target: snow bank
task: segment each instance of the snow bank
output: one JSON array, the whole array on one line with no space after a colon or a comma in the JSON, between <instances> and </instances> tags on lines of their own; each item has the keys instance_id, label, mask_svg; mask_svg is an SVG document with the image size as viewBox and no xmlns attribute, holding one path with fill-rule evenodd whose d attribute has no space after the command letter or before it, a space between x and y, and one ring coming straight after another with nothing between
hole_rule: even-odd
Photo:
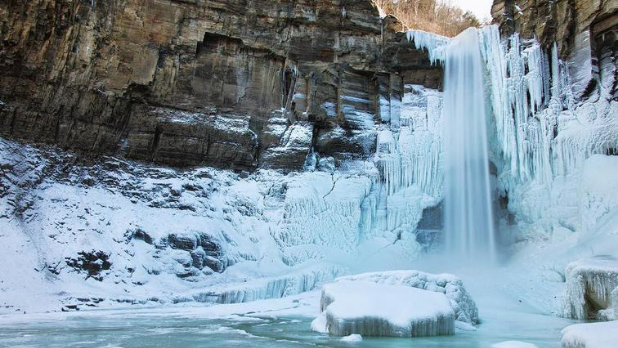
<instances>
[{"instance_id":1,"label":"snow bank","mask_svg":"<svg viewBox=\"0 0 618 348\"><path fill-rule=\"evenodd\" d=\"M581 320L592 319L598 319L602 320L615 319L616 297L612 298L612 292L618 288L618 261L611 259L595 258L580 260L569 264L566 269L566 278L567 284L565 297L564 314L568 317Z\"/></svg>"},{"instance_id":2,"label":"snow bank","mask_svg":"<svg viewBox=\"0 0 618 348\"><path fill-rule=\"evenodd\" d=\"M609 348L618 346L618 321L611 321L613 322L585 324L580 324L569 326L562 331L562 344L563 348Z\"/></svg>"},{"instance_id":3,"label":"snow bank","mask_svg":"<svg viewBox=\"0 0 618 348\"><path fill-rule=\"evenodd\" d=\"M400 285L389 285L363 281L340 280L334 283L324 286L321 301L322 313L311 326L316 330L338 336L347 336L353 334L359 334L365 336L415 337L445 335L452 335L455 331L455 314L452 309L449 301L444 294Z\"/></svg>"},{"instance_id":4,"label":"snow bank","mask_svg":"<svg viewBox=\"0 0 618 348\"><path fill-rule=\"evenodd\" d=\"M341 341L348 342L361 342L363 339L361 335L355 334L351 334L353 335L346 336L341 339Z\"/></svg>"},{"instance_id":5,"label":"snow bank","mask_svg":"<svg viewBox=\"0 0 618 348\"><path fill-rule=\"evenodd\" d=\"M477 306L465 288L461 279L453 275L447 274L431 274L413 270L411 271L394 271L369 273L338 278L334 281L358 281L389 285L405 286L444 294L449 301L451 306L455 312L457 321L473 324L479 323L479 316Z\"/></svg>"}]
</instances>

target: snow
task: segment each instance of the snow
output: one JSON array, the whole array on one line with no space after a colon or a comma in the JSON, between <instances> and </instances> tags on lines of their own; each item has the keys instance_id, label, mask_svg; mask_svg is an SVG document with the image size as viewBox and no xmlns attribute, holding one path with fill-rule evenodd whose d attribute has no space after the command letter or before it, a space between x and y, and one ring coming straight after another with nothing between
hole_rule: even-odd
<instances>
[{"instance_id":1,"label":"snow","mask_svg":"<svg viewBox=\"0 0 618 348\"><path fill-rule=\"evenodd\" d=\"M611 321L613 322L585 324L580 324L569 326L562 331L562 344L564 348L606 348L615 347L618 343L618 321Z\"/></svg>"},{"instance_id":2,"label":"snow","mask_svg":"<svg viewBox=\"0 0 618 348\"><path fill-rule=\"evenodd\" d=\"M361 335L355 334L351 334L353 335L346 336L342 338L341 337L341 341L346 342L362 342L363 339Z\"/></svg>"},{"instance_id":3,"label":"snow","mask_svg":"<svg viewBox=\"0 0 618 348\"><path fill-rule=\"evenodd\" d=\"M479 324L478 308L466 290L460 278L450 274L432 274L413 270L411 271L393 271L368 273L337 278L334 282L345 281L357 281L411 287L434 292L443 293L448 299L451 306L456 314L456 320L462 322L472 324Z\"/></svg>"},{"instance_id":4,"label":"snow","mask_svg":"<svg viewBox=\"0 0 618 348\"><path fill-rule=\"evenodd\" d=\"M580 189L581 203L582 232L588 233L594 230L597 223L606 217L618 213L618 174L618 157L612 156L595 155L587 159L583 165L581 187Z\"/></svg>"},{"instance_id":5,"label":"snow","mask_svg":"<svg viewBox=\"0 0 618 348\"><path fill-rule=\"evenodd\" d=\"M414 288L406 286L378 284L372 282L340 280L334 283L325 285L322 291L321 305L323 312L320 316L327 318L324 327L319 327L321 332L326 332L338 336L345 336L356 333L365 336L380 336L413 337L443 335L449 335L454 334L455 324L455 316L448 300L444 294ZM318 329L318 324L324 324L324 318L318 318L313 327Z\"/></svg>"},{"instance_id":6,"label":"snow","mask_svg":"<svg viewBox=\"0 0 618 348\"><path fill-rule=\"evenodd\" d=\"M565 316L581 320L592 319L616 319L614 316L614 305L612 297L612 291L618 287L618 260L598 257L600 258L578 260L569 264L566 269Z\"/></svg>"}]
</instances>

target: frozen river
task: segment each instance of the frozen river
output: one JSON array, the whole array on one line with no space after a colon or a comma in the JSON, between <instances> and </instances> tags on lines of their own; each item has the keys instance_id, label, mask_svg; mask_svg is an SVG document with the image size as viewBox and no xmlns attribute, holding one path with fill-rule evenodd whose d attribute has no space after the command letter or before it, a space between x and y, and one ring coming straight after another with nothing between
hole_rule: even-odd
<instances>
[{"instance_id":1,"label":"frozen river","mask_svg":"<svg viewBox=\"0 0 618 348\"><path fill-rule=\"evenodd\" d=\"M572 321L547 316L513 311L513 307L503 309L497 308L481 312L484 322L476 331L458 331L456 335L448 337L406 339L366 338L361 342L351 343L310 331L311 313L317 310L318 294L315 293L282 300L262 301L258 303L209 307L176 307L157 309L102 310L98 311L0 317L0 347L41 347L49 348L82 347L176 347L180 348L203 347L254 347L258 348L277 347L373 347L387 348L412 347L418 348L427 347L481 348L507 341L521 341L535 344L540 348L560 348L560 331Z\"/></svg>"}]
</instances>

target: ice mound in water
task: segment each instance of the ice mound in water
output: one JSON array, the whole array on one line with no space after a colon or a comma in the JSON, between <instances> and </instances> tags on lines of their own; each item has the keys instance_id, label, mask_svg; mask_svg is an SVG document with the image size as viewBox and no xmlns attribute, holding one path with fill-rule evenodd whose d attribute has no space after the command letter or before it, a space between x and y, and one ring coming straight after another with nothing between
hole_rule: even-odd
<instances>
[{"instance_id":1,"label":"ice mound in water","mask_svg":"<svg viewBox=\"0 0 618 348\"><path fill-rule=\"evenodd\" d=\"M455 334L455 314L447 297L442 293L423 290L408 286L379 284L374 282L344 280L340 279L334 283L323 286L321 302L322 314L311 324L314 330L338 336L346 336L357 334L364 336L413 337L447 335Z\"/></svg>"},{"instance_id":2,"label":"ice mound in water","mask_svg":"<svg viewBox=\"0 0 618 348\"><path fill-rule=\"evenodd\" d=\"M351 334L353 335L346 336L341 339L341 341L348 342L362 342L363 339L361 335L355 334Z\"/></svg>"},{"instance_id":3,"label":"ice mound in water","mask_svg":"<svg viewBox=\"0 0 618 348\"><path fill-rule=\"evenodd\" d=\"M590 319L607 320L618 319L615 312L618 307L618 297L611 295L618 287L618 260L606 258L593 258L580 260L569 264L566 269L566 279L567 283L564 309L566 317L582 320Z\"/></svg>"},{"instance_id":4,"label":"ice mound in water","mask_svg":"<svg viewBox=\"0 0 618 348\"><path fill-rule=\"evenodd\" d=\"M414 270L409 271L395 271L368 273L357 275L338 278L336 281L364 281L389 285L400 285L445 294L451 305L456 315L456 320L471 324L479 324L479 318L477 306L465 288L461 279L451 274L431 274Z\"/></svg>"},{"instance_id":5,"label":"ice mound in water","mask_svg":"<svg viewBox=\"0 0 618 348\"><path fill-rule=\"evenodd\" d=\"M618 321L609 322L586 324L577 324L566 327L562 332L562 347L567 348L603 348L618 347Z\"/></svg>"}]
</instances>

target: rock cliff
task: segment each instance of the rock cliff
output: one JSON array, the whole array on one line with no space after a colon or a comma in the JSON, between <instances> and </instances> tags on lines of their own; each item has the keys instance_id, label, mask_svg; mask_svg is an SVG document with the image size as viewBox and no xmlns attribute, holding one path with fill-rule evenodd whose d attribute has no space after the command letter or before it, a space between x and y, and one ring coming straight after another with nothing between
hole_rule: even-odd
<instances>
[{"instance_id":1,"label":"rock cliff","mask_svg":"<svg viewBox=\"0 0 618 348\"><path fill-rule=\"evenodd\" d=\"M339 159L366 156L375 150L374 124L389 120L402 98L404 84L420 84L435 88L441 85L441 69L430 64L426 52L417 50L406 40L402 24L393 17L380 18L376 6L369 0L253 0L53 0L33 1L7 0L0 7L0 133L30 141L50 143L86 154L121 154L128 158L176 166L206 165L251 170L260 167L294 170L302 168L310 154Z\"/></svg>"}]
</instances>

